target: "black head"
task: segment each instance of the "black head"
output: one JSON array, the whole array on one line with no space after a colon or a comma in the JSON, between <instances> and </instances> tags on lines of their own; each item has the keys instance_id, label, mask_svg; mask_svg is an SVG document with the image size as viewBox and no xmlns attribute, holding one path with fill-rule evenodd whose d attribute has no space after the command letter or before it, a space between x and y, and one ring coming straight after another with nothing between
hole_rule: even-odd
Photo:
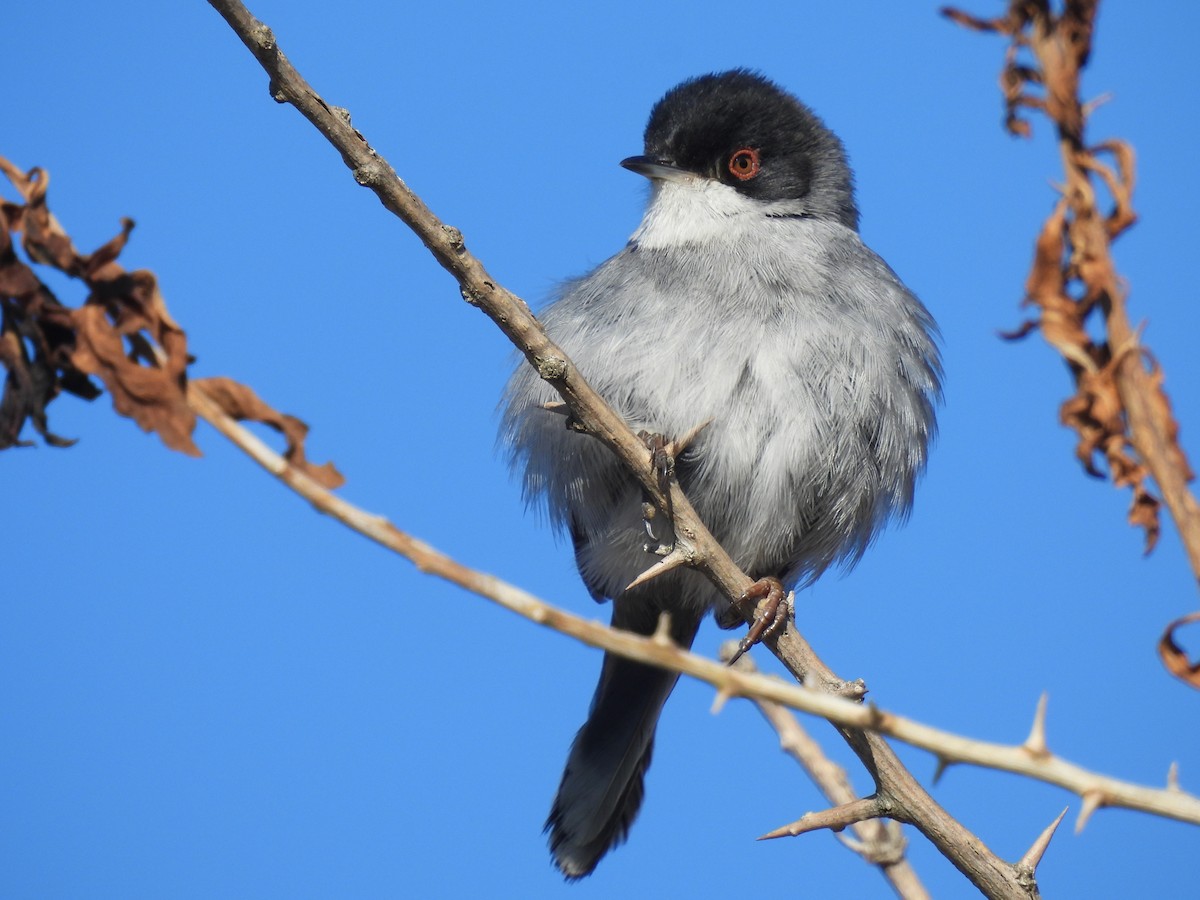
<instances>
[{"instance_id":1,"label":"black head","mask_svg":"<svg viewBox=\"0 0 1200 900\"><path fill-rule=\"evenodd\" d=\"M655 164L719 180L747 196L764 202L796 200L805 215L837 221L855 230L859 219L853 195L853 181L842 143L808 107L764 77L742 69L691 78L672 89L654 106L644 135L645 157L628 160L629 167L655 178Z\"/></svg>"}]
</instances>

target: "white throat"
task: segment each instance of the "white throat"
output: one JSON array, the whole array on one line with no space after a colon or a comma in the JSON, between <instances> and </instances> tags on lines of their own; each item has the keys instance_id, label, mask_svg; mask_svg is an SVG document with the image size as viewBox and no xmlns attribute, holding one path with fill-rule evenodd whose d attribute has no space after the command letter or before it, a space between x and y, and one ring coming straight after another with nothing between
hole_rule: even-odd
<instances>
[{"instance_id":1,"label":"white throat","mask_svg":"<svg viewBox=\"0 0 1200 900\"><path fill-rule=\"evenodd\" d=\"M654 180L651 198L640 224L630 240L647 249L677 247L682 245L706 243L722 237L726 239L735 219L752 215L756 217L763 215L763 205L741 194L731 186L709 178L693 177L679 180Z\"/></svg>"}]
</instances>

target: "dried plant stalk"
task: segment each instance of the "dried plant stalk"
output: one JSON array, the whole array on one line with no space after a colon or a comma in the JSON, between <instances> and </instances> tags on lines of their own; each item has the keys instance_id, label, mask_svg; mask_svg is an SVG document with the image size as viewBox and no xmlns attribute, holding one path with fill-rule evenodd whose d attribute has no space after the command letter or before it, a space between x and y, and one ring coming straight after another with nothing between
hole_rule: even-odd
<instances>
[{"instance_id":1,"label":"dried plant stalk","mask_svg":"<svg viewBox=\"0 0 1200 900\"><path fill-rule=\"evenodd\" d=\"M1200 507L1187 485L1195 477L1179 441L1179 428L1163 386L1165 374L1129 321L1125 291L1111 254L1111 244L1138 220L1131 201L1136 177L1134 149L1119 139L1088 145L1084 133L1091 108L1080 100L1078 78L1090 55L1098 0L1066 0L1057 14L1047 0L1011 0L1006 16L983 20L956 9L943 9L943 15L968 28L1001 34L1010 40L1000 81L1005 101L1005 126L1012 134L1028 137L1032 130L1022 111L1040 110L1055 124L1065 177L1061 197L1037 237L1033 266L1027 280L1025 305L1035 307L1037 315L1007 337L1018 338L1037 330L1066 360L1077 391L1061 405L1060 419L1077 433L1076 455L1089 475L1110 478L1115 486L1131 488L1128 522L1143 529L1146 554L1154 548L1161 530L1159 510L1164 502L1185 546L1194 577L1200 580ZM1100 317L1105 337L1097 340L1088 334L1088 319ZM1198 688L1200 678L1174 665L1171 671ZM1112 206L1102 212L1098 192L1106 191Z\"/></svg>"}]
</instances>

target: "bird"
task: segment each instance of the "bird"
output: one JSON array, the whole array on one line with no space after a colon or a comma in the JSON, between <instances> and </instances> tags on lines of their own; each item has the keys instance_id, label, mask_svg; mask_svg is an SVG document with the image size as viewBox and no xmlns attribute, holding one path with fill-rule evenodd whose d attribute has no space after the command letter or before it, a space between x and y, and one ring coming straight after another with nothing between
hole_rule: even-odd
<instances>
[{"instance_id":1,"label":"bird","mask_svg":"<svg viewBox=\"0 0 1200 900\"><path fill-rule=\"evenodd\" d=\"M737 69L689 78L671 89L651 108L641 153L620 163L651 183L641 222L622 249L587 275L563 284L537 318L590 384L634 430L672 440L693 434L674 462L674 476L707 527L748 576L804 588L832 566L853 566L889 520L906 518L935 433L942 378L938 329L928 310L861 237L852 174L842 142L806 104L755 70ZM613 627L650 635L667 612L671 639L689 649L707 613L728 628L740 620L727 600L698 572L683 567L629 588L675 539L670 522L645 517L643 490L609 450L554 409L557 395L529 364L513 373L501 402L500 440L528 504L544 509L553 525L570 536L580 577L594 600L611 600ZM658 720L678 674L606 653L586 721L576 735L545 827L553 863L568 882L590 875L608 851L625 840L642 804Z\"/></svg>"}]
</instances>

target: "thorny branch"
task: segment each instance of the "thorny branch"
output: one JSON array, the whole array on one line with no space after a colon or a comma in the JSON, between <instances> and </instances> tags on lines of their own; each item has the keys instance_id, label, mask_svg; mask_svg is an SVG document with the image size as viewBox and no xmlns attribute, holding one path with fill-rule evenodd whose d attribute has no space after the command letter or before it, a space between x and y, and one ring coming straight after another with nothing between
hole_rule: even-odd
<instances>
[{"instance_id":1,"label":"thorny branch","mask_svg":"<svg viewBox=\"0 0 1200 900\"><path fill-rule=\"evenodd\" d=\"M191 384L187 400L196 412L253 459L318 509L368 538L412 561L418 569L456 584L530 620L580 640L590 646L620 654L628 658L680 672L712 685L717 691L717 705L737 696L815 714L839 726L876 730L936 755L940 768L959 763L1009 771L1066 788L1082 797L1100 797L1100 805L1133 809L1200 825L1200 797L1181 790L1172 768L1165 788L1153 788L1125 782L1089 771L1052 754L1045 743L1045 705L1040 703L1029 738L1019 745L999 745L955 735L869 705L863 705L830 692L790 684L778 678L757 674L744 660L731 667L677 647L664 632L647 638L568 613L494 576L473 570L396 528L384 517L365 511L296 469L212 401L206 381Z\"/></svg>"},{"instance_id":2,"label":"thorny branch","mask_svg":"<svg viewBox=\"0 0 1200 900\"><path fill-rule=\"evenodd\" d=\"M23 378L35 387L4 396L17 398L21 422L27 414L35 420L58 390L57 373L84 381L93 369L110 385L116 407L179 449L196 453L190 437L194 407L218 400L232 416L260 404L247 387L225 382L216 385L186 381L186 340L170 318L150 274L112 270L110 280L90 279L90 270L45 208L45 177L39 172L26 178L10 166L13 180L28 201L20 209L5 207L7 221L26 227L25 244L33 259L49 261L70 274L83 276L94 292L82 309L108 343L107 370L86 363L77 342L87 335L68 320L50 358L38 351L30 358L26 340L17 340L13 372L37 377ZM346 113L328 108L279 53L271 33L236 3L214 3L265 65L276 97L294 102L338 148L360 183L370 186L419 236L460 283L463 295L487 313L560 392L578 423L619 453L659 505L667 503L643 442L604 404L560 350L548 340L524 303L495 283L466 248L459 232L440 223L350 125ZM982 890L993 897L1030 897L1013 866L999 859L929 796L879 735L861 730L874 720L863 707L852 706L860 716L856 724L838 729L874 776L878 795L887 795L892 817L914 824ZM701 568L734 599L751 583L703 527L678 485L672 482L670 502L676 528ZM863 685L843 682L822 664L790 622L786 630L767 642L793 672L814 688L812 695L836 706L843 696L862 697ZM26 331L40 326L48 292L17 265L5 271L23 277L4 306L6 327L11 319ZM293 486L311 480L299 460L278 470L281 478ZM28 223L56 234L58 256L44 252L50 242L33 238ZM129 227L114 250L104 248L92 257L112 266ZM108 281L142 286L140 291L105 292ZM9 242L0 263L10 263L15 259ZM103 298L112 301L93 312Z\"/></svg>"},{"instance_id":3,"label":"thorny branch","mask_svg":"<svg viewBox=\"0 0 1200 900\"><path fill-rule=\"evenodd\" d=\"M751 583L705 528L676 482L672 482L666 495L645 446L592 389L564 352L549 340L524 302L500 286L467 250L461 232L440 222L350 124L348 115L323 101L280 51L273 33L237 0L209 0L268 73L273 98L293 105L333 144L360 184L368 187L419 236L436 259L459 283L463 296L491 318L568 405L574 421L614 451L660 510L671 513L677 536L686 547L694 566L705 573L749 620L753 618L738 602ZM843 728L838 730L875 779L877 796L886 795L893 818L913 824L974 884L989 897L1037 897L1036 884L995 855L930 796L877 733ZM862 693L829 671L791 623L764 642L799 679L824 691Z\"/></svg>"},{"instance_id":4,"label":"thorny branch","mask_svg":"<svg viewBox=\"0 0 1200 900\"><path fill-rule=\"evenodd\" d=\"M1084 135L1091 107L1080 100L1079 78L1088 60L1099 0L1065 0L1061 13L1055 13L1049 0L1011 0L1005 16L987 20L947 7L942 14L965 27L1004 35L1010 41L1000 79L1006 109L1005 126L1013 135L1030 136L1031 125L1020 113L1029 109L1042 111L1056 126L1065 176L1062 194L1037 238L1034 262L1026 286L1025 304L1036 308L1036 316L1008 336L1016 339L1036 330L1065 358L1077 391L1061 406L1060 417L1078 436L1076 455L1089 475L1105 477L1096 460L1103 457L1114 486L1131 488L1130 523L1143 529L1147 554L1153 549L1160 531L1159 500L1150 489L1154 482L1179 531L1195 578L1200 579L1200 507L1187 486L1194 476L1178 439L1179 429L1163 387L1164 373L1131 324L1126 309L1126 293L1111 255L1111 244L1138 219L1133 209L1134 153L1128 144L1114 139L1089 146ZM1164 655L1169 670L1195 687L1200 687L1200 673L1175 664ZM1090 337L1086 322L1097 316L1104 322L1106 340ZM1110 209L1101 211L1095 179L1099 179L1111 201Z\"/></svg>"},{"instance_id":5,"label":"thorny branch","mask_svg":"<svg viewBox=\"0 0 1200 900\"><path fill-rule=\"evenodd\" d=\"M965 764L1011 772L1065 788L1095 805L1137 810L1200 825L1200 797L1182 790L1173 768L1168 772L1166 788L1155 788L1134 784L1090 771L1053 754L1046 743L1046 705L1044 699L1038 704L1030 734L1022 744L1003 745L962 737L868 705L864 706L833 693L790 685L778 679L758 675L745 657L733 668L679 648L661 635L649 638L617 630L561 610L496 577L472 570L396 528L386 519L351 504L263 444L218 403L214 403L210 385L217 378L191 382L187 400L196 413L317 509L414 563L421 571L441 577L535 622L575 638L591 646L686 674L717 688L719 702L736 696L754 700L774 727L795 737L795 731L781 721L779 705L809 713L850 728L868 728L932 753L938 760L938 775L952 764ZM850 790L844 779L829 799L840 805L849 799L835 792ZM1091 810L1084 809L1076 828L1080 830ZM824 787L838 778L814 778Z\"/></svg>"}]
</instances>

